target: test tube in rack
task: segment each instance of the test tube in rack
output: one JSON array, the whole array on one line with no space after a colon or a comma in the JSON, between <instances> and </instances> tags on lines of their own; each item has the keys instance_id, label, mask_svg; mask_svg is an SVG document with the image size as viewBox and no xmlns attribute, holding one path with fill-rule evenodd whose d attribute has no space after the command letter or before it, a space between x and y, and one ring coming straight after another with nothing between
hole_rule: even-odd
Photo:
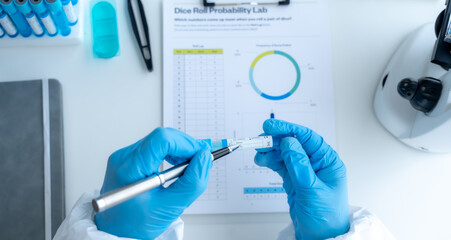
<instances>
[{"instance_id":1,"label":"test tube in rack","mask_svg":"<svg viewBox=\"0 0 451 240\"><path fill-rule=\"evenodd\" d=\"M7 34L12 38L16 37L19 33L16 27L8 15L3 10L1 6L0 7L0 24Z\"/></svg>"},{"instance_id":2,"label":"test tube in rack","mask_svg":"<svg viewBox=\"0 0 451 240\"><path fill-rule=\"evenodd\" d=\"M62 36L66 36L70 34L71 30L66 16L64 12L61 0L45 0L46 4L47 5L50 12Z\"/></svg>"},{"instance_id":3,"label":"test tube in rack","mask_svg":"<svg viewBox=\"0 0 451 240\"><path fill-rule=\"evenodd\" d=\"M73 26L74 25L77 23L78 19L72 3L70 0L61 0L62 6L67 19L69 23L69 25Z\"/></svg>"},{"instance_id":4,"label":"test tube in rack","mask_svg":"<svg viewBox=\"0 0 451 240\"><path fill-rule=\"evenodd\" d=\"M50 13L44 3L44 0L30 0L30 4L34 12L38 15L46 30L49 36L54 36L58 34L57 28L50 14Z\"/></svg>"},{"instance_id":5,"label":"test tube in rack","mask_svg":"<svg viewBox=\"0 0 451 240\"><path fill-rule=\"evenodd\" d=\"M29 24L35 35L39 37L44 35L44 30L41 25L41 24L32 9L28 1L29 0L14 0L14 3L19 11L25 16L25 18Z\"/></svg>"}]
</instances>

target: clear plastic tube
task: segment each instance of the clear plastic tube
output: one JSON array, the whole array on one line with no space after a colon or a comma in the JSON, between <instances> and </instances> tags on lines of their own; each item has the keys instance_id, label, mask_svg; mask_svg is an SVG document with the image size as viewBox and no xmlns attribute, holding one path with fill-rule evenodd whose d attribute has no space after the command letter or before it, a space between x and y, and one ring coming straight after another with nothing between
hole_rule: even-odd
<instances>
[{"instance_id":1,"label":"clear plastic tube","mask_svg":"<svg viewBox=\"0 0 451 240\"><path fill-rule=\"evenodd\" d=\"M205 141L209 144L213 151L229 146L240 144L240 149L256 149L269 148L273 147L273 140L272 136L259 136L257 137L244 138L236 139L223 139L219 140L205 139L203 140Z\"/></svg>"},{"instance_id":2,"label":"clear plastic tube","mask_svg":"<svg viewBox=\"0 0 451 240\"><path fill-rule=\"evenodd\" d=\"M16 37L19 33L16 27L9 17L3 10L0 6L0 24L9 36L13 38L14 37Z\"/></svg>"}]
</instances>

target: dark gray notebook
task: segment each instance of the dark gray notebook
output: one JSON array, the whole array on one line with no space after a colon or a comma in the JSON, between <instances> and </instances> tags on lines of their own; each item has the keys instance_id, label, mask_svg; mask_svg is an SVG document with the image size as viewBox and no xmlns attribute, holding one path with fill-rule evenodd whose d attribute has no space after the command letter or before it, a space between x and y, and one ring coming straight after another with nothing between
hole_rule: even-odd
<instances>
[{"instance_id":1,"label":"dark gray notebook","mask_svg":"<svg viewBox=\"0 0 451 240\"><path fill-rule=\"evenodd\" d=\"M62 91L60 83L55 79L12 82L0 82L0 239L5 240L49 240L55 233L65 216L64 166L62 104Z\"/></svg>"}]
</instances>

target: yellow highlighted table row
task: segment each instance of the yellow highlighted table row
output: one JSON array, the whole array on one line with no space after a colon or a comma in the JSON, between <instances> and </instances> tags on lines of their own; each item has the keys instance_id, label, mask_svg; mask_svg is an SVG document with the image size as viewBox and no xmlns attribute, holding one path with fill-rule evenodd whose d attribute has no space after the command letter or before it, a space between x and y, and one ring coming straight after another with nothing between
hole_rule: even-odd
<instances>
[{"instance_id":1,"label":"yellow highlighted table row","mask_svg":"<svg viewBox=\"0 0 451 240\"><path fill-rule=\"evenodd\" d=\"M197 54L223 54L223 49L174 49L174 54L179 55Z\"/></svg>"}]
</instances>

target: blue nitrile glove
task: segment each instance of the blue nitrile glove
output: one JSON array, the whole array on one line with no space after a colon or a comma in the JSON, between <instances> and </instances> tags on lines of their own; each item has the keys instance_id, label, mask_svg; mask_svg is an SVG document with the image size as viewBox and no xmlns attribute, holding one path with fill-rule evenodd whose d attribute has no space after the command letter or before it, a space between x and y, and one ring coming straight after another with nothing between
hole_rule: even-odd
<instances>
[{"instance_id":1,"label":"blue nitrile glove","mask_svg":"<svg viewBox=\"0 0 451 240\"><path fill-rule=\"evenodd\" d=\"M175 182L167 188L160 187L142 194L130 200L96 215L95 219L98 229L120 237L144 239L154 239L166 230L183 212L189 206L204 192L207 187L212 161L209 145L203 141L197 140L175 129L158 128L145 138L130 146L117 151L110 156L102 189L101 194L138 181L157 173L161 163L165 160L172 164L176 165L191 159L190 163L182 176Z\"/></svg>"},{"instance_id":2,"label":"blue nitrile glove","mask_svg":"<svg viewBox=\"0 0 451 240\"><path fill-rule=\"evenodd\" d=\"M323 138L311 130L305 127L274 119L264 121L263 127L265 134L273 136L280 144L272 149L268 149L258 152L255 158L256 164L268 167L277 172L283 179L283 186L287 193L290 210L290 215L293 222L297 239L323 239L335 237L346 233L350 227L349 219L346 170L344 163L340 159L338 155L328 144L324 142Z\"/></svg>"}]
</instances>

